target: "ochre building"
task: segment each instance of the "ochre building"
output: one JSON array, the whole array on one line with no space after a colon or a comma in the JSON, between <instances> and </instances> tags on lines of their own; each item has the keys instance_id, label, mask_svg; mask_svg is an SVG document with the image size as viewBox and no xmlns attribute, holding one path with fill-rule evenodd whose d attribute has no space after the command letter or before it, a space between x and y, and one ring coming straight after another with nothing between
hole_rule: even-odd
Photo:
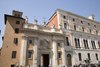
<instances>
[{"instance_id":1,"label":"ochre building","mask_svg":"<svg viewBox=\"0 0 100 67\"><path fill-rule=\"evenodd\" d=\"M46 23L44 20L43 25L38 25L38 20L36 19L34 19L34 23L32 24L28 23L28 17L22 18L22 16L23 12L21 12L13 10L13 11L12 15L4 15L5 21L6 26L4 35L2 49L0 49L0 67L40 67L42 66L47 67L51 66L52 67L66 67L69 65L74 66L72 65L86 64L86 62L90 62L91 64L98 63L100 62L100 22L96 21L94 15L91 15L87 18L80 16L76 14L71 13L63 10L57 9L53 15L52 15L47 24Z\"/></svg>"}]
</instances>

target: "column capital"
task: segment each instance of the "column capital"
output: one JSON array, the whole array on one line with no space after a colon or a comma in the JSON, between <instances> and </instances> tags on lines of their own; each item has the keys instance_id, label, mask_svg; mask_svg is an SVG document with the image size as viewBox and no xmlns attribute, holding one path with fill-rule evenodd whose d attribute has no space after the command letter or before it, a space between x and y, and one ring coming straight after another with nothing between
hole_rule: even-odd
<instances>
[{"instance_id":1,"label":"column capital","mask_svg":"<svg viewBox=\"0 0 100 67\"><path fill-rule=\"evenodd\" d=\"M59 40L62 42L64 42L64 40Z\"/></svg>"},{"instance_id":2,"label":"column capital","mask_svg":"<svg viewBox=\"0 0 100 67\"><path fill-rule=\"evenodd\" d=\"M52 39L52 41L56 41L56 39Z\"/></svg>"},{"instance_id":3,"label":"column capital","mask_svg":"<svg viewBox=\"0 0 100 67\"><path fill-rule=\"evenodd\" d=\"M29 36L22 36L22 39L25 39Z\"/></svg>"},{"instance_id":4,"label":"column capital","mask_svg":"<svg viewBox=\"0 0 100 67\"><path fill-rule=\"evenodd\" d=\"M34 37L35 41L36 40L40 39L38 37Z\"/></svg>"}]
</instances>

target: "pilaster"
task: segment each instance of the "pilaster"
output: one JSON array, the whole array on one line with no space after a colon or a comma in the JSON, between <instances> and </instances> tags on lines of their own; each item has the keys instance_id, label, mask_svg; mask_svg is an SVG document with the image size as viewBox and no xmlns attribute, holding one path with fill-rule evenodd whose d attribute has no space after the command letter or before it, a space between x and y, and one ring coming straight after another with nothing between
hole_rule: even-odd
<instances>
[{"instance_id":1,"label":"pilaster","mask_svg":"<svg viewBox=\"0 0 100 67\"><path fill-rule=\"evenodd\" d=\"M27 43L27 36L22 36L22 40L21 49L21 54L20 59L21 57L20 62L21 67L22 66L25 66L26 64L26 55Z\"/></svg>"},{"instance_id":2,"label":"pilaster","mask_svg":"<svg viewBox=\"0 0 100 67\"><path fill-rule=\"evenodd\" d=\"M34 57L33 61L33 65L34 67L38 67L39 62L38 61L38 49L39 41L38 37L34 37L34 53L33 57Z\"/></svg>"},{"instance_id":3,"label":"pilaster","mask_svg":"<svg viewBox=\"0 0 100 67\"><path fill-rule=\"evenodd\" d=\"M57 51L57 46L56 41L57 40L53 39L53 61L54 59L53 63L53 67L57 67L58 63L57 54L58 56Z\"/></svg>"},{"instance_id":4,"label":"pilaster","mask_svg":"<svg viewBox=\"0 0 100 67\"><path fill-rule=\"evenodd\" d=\"M62 50L62 56L63 62L63 66L66 66L66 58L64 45L64 40L61 40Z\"/></svg>"}]
</instances>

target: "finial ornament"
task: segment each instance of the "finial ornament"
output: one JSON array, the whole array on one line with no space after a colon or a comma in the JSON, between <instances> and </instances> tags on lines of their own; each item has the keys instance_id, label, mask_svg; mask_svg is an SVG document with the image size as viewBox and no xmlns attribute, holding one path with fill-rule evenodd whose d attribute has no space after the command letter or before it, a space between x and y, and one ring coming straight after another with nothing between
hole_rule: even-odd
<instances>
[{"instance_id":1,"label":"finial ornament","mask_svg":"<svg viewBox=\"0 0 100 67\"><path fill-rule=\"evenodd\" d=\"M29 17L25 16L25 23L28 23L28 18Z\"/></svg>"},{"instance_id":2,"label":"finial ornament","mask_svg":"<svg viewBox=\"0 0 100 67\"><path fill-rule=\"evenodd\" d=\"M35 17L34 22L34 24L37 24L38 21Z\"/></svg>"},{"instance_id":3,"label":"finial ornament","mask_svg":"<svg viewBox=\"0 0 100 67\"><path fill-rule=\"evenodd\" d=\"M53 21L52 26L52 28L55 28L55 23Z\"/></svg>"},{"instance_id":4,"label":"finial ornament","mask_svg":"<svg viewBox=\"0 0 100 67\"><path fill-rule=\"evenodd\" d=\"M43 25L46 26L46 22L44 20Z\"/></svg>"}]
</instances>

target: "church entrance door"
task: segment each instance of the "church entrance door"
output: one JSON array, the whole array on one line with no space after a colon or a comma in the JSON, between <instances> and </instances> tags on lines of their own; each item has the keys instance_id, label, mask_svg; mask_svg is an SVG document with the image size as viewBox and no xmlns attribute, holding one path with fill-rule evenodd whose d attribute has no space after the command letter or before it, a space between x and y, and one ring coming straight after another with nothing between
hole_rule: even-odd
<instances>
[{"instance_id":1,"label":"church entrance door","mask_svg":"<svg viewBox=\"0 0 100 67\"><path fill-rule=\"evenodd\" d=\"M49 54L43 54L43 63L44 67L49 67Z\"/></svg>"}]
</instances>

